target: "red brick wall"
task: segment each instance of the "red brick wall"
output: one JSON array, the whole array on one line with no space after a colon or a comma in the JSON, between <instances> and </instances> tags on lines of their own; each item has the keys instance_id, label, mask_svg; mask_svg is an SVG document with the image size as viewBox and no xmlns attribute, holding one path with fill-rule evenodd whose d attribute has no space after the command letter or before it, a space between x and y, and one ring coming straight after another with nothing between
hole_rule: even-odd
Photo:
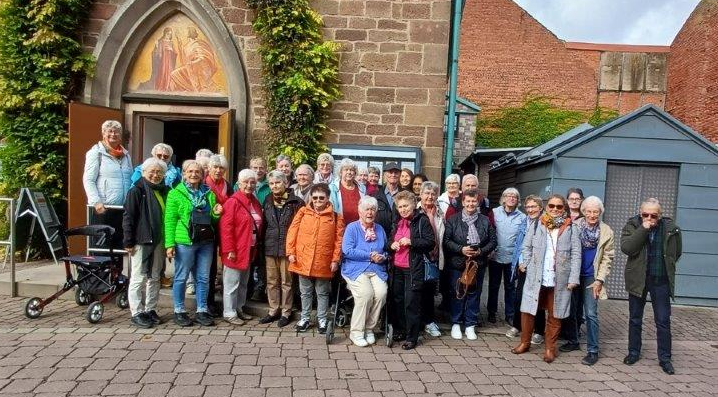
<instances>
[{"instance_id":1,"label":"red brick wall","mask_svg":"<svg viewBox=\"0 0 718 397\"><path fill-rule=\"evenodd\" d=\"M672 115L688 125L714 142L718 142L718 0L703 0L696 8L674 40L671 46L671 54L668 69L668 90L666 108Z\"/></svg>"}]
</instances>

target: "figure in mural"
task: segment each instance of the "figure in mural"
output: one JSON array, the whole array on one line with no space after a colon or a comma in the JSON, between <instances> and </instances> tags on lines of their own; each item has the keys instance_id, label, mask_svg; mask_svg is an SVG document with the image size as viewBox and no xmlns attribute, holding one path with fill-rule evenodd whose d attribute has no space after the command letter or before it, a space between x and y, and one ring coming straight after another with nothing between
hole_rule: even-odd
<instances>
[{"instance_id":1,"label":"figure in mural","mask_svg":"<svg viewBox=\"0 0 718 397\"><path fill-rule=\"evenodd\" d=\"M212 78L219 68L213 50L208 42L200 38L196 28L192 27L188 27L187 32L187 42L184 43L180 40L179 66L170 74L170 79L169 90L174 91L207 92L216 90Z\"/></svg>"},{"instance_id":2,"label":"figure in mural","mask_svg":"<svg viewBox=\"0 0 718 397\"><path fill-rule=\"evenodd\" d=\"M173 32L171 27L164 28L162 37L157 41L152 54L152 76L150 81L154 82L154 89L160 91L168 91L170 86L171 74L175 69L177 54L173 40Z\"/></svg>"}]
</instances>

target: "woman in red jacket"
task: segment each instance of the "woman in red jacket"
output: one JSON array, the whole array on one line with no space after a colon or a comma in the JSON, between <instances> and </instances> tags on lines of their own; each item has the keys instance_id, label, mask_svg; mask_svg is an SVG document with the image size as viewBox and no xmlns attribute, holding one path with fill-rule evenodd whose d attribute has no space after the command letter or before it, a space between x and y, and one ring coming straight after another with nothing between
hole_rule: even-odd
<instances>
[{"instance_id":1,"label":"woman in red jacket","mask_svg":"<svg viewBox=\"0 0 718 397\"><path fill-rule=\"evenodd\" d=\"M225 202L223 215L220 219L221 258L225 267L223 275L223 318L232 325L242 325L253 318L244 313L242 309L246 301L247 285L250 275L250 263L256 255L262 228L262 207L254 195L257 179L256 173L250 169L244 169L238 175L238 190Z\"/></svg>"}]
</instances>

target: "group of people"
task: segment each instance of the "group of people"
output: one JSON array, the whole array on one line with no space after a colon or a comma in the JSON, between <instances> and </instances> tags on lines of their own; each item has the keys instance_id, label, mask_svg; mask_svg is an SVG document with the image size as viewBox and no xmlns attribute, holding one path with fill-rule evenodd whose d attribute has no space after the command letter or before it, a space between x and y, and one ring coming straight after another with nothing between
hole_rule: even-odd
<instances>
[{"instance_id":1,"label":"group of people","mask_svg":"<svg viewBox=\"0 0 718 397\"><path fill-rule=\"evenodd\" d=\"M450 313L452 338L474 340L479 322L479 304L485 273L488 268L487 321L497 323L498 297L503 279L505 321L512 327L505 334L521 340L511 352L522 355L534 344L545 343L544 361L553 362L558 352L579 349L579 331L585 317L587 353L581 362L590 366L598 361L598 300L607 298L605 283L614 258L614 233L602 219L604 205L596 195L584 198L582 190L572 187L565 196L553 193L546 202L533 194L521 201L518 190L509 187L502 193L499 206L492 209L477 189L479 180L473 175L446 177L443 195L438 184L391 161L380 170L373 167L360 171L351 159L345 158L336 166L332 155L325 153L317 157L316 171L306 163L294 168L288 156L276 157L276 169L268 172L265 159L253 158L249 168L240 171L235 185L225 179L227 164L225 157L202 149L196 159L183 162L181 172L171 164L172 148L162 143L152 148L152 155L133 171L127 151L121 145L121 124L112 120L102 124L102 140L87 152L84 180L89 202L101 216L106 205L122 205L122 245L131 255L129 298L133 325L150 328L161 321L156 310L159 281L167 258L174 261L173 297L175 322L181 326L214 324L213 317L222 316L229 324L240 325L253 318L242 310L248 297L266 294L270 309L258 322L287 326L291 321L294 297L298 291L302 311L294 328L301 333L313 326L311 315L314 297L317 302L316 328L326 333L332 279L339 275L354 298L349 337L357 347L376 343L374 332L387 301L395 339L406 350L415 348L423 331L435 337L442 336L435 317L435 296L442 295L442 307ZM647 294L651 295L658 332L659 358L664 372L673 373L670 354L670 299L673 295L675 264L681 253L680 231L670 219L662 215L659 201L648 198L622 230L620 248L628 257L626 276L630 312L629 353L624 362L630 365L638 360L641 347L641 322ZM186 311L184 300L190 274L196 286L197 313L193 320ZM214 287L219 263L222 267L222 309L217 308ZM561 332L566 343L557 349L556 344Z\"/></svg>"}]
</instances>

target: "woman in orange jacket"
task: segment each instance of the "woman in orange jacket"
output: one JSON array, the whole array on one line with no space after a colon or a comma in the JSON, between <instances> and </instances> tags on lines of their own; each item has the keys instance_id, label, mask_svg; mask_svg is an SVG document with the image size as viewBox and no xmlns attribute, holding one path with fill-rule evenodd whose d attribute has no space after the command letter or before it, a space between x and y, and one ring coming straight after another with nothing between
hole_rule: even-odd
<instances>
[{"instance_id":1,"label":"woman in orange jacket","mask_svg":"<svg viewBox=\"0 0 718 397\"><path fill-rule=\"evenodd\" d=\"M341 250L341 245L344 229L344 222L342 216L335 213L329 199L330 192L327 184L322 183L312 186L309 192L310 202L299 210L294 217L286 238L286 253L290 262L289 271L298 274L302 308L301 317L296 326L297 332L304 332L309 328L312 302L312 288L316 290L317 302L318 331L322 334L326 332L331 280L339 265Z\"/></svg>"}]
</instances>

